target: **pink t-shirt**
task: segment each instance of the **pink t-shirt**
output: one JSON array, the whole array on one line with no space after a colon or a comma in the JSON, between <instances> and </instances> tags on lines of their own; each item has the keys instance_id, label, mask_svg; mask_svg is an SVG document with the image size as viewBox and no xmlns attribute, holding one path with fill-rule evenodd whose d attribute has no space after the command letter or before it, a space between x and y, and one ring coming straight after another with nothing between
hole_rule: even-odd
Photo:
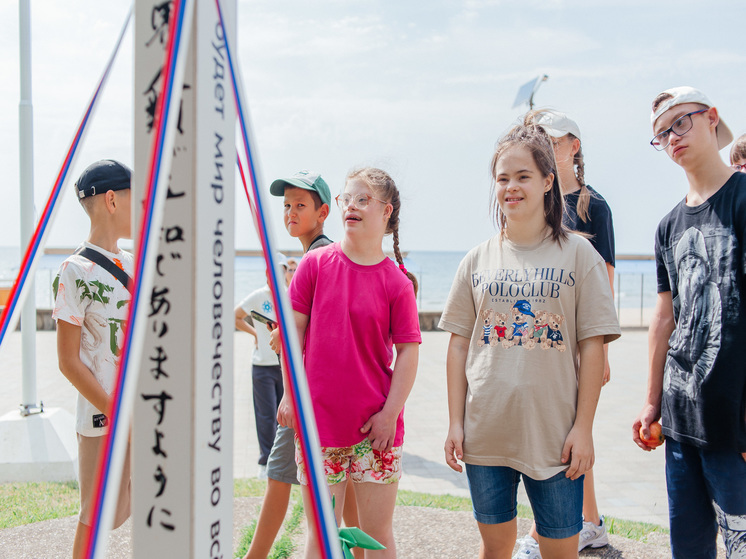
<instances>
[{"instance_id":1,"label":"pink t-shirt","mask_svg":"<svg viewBox=\"0 0 746 559\"><path fill-rule=\"evenodd\" d=\"M393 345L401 343L421 343L418 313L412 283L388 257L374 266L358 265L345 256L338 243L306 253L299 265L288 291L294 310L310 317L305 338L304 363L322 446L343 447L359 443L367 436L359 430L369 418L383 408L390 390L392 375ZM398 419L394 446L402 446L404 431L402 411Z\"/></svg>"}]
</instances>

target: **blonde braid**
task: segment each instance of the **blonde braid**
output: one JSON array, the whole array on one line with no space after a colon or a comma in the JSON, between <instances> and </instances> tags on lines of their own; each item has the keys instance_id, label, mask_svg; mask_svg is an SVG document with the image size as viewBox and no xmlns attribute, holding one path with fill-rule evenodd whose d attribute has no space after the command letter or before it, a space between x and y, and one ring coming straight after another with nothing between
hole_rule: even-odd
<instances>
[{"instance_id":1,"label":"blonde braid","mask_svg":"<svg viewBox=\"0 0 746 559\"><path fill-rule=\"evenodd\" d=\"M580 190L577 207L577 216L586 224L589 220L589 209L591 194L585 182L584 175L584 159L581 145L574 157L573 164L577 169L576 172L576 178L580 186ZM568 134L572 140L577 138L572 134Z\"/></svg>"},{"instance_id":2,"label":"blonde braid","mask_svg":"<svg viewBox=\"0 0 746 559\"><path fill-rule=\"evenodd\" d=\"M404 268L403 259L399 247L398 222L397 218L397 223L395 228L392 228L393 243L393 247L395 258L400 268L410 280L413 285L415 296L417 295L418 289L418 282L415 276Z\"/></svg>"}]
</instances>

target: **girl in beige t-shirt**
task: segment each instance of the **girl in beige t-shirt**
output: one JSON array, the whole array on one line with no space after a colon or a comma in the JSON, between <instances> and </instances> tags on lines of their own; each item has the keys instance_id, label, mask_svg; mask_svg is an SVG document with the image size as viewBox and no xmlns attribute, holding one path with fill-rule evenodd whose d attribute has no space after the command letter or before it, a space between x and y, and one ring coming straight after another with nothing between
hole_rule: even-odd
<instances>
[{"instance_id":1,"label":"girl in beige t-shirt","mask_svg":"<svg viewBox=\"0 0 746 559\"><path fill-rule=\"evenodd\" d=\"M482 539L481 557L510 557L516 538L516 494L518 481L522 478L535 515L541 552L544 557L577 557L578 534L582 527L582 478L594 463L592 425L602 381L604 362L603 346L620 335L604 261L585 238L569 232L562 224L563 202L550 138L528 115L524 124L515 127L499 142L492 160L493 204L500 233L471 250L459 266L439 327L452 333L447 356L447 370L450 425L445 447L446 461L455 471L463 471L458 461L465 462L475 514Z\"/></svg>"}]
</instances>

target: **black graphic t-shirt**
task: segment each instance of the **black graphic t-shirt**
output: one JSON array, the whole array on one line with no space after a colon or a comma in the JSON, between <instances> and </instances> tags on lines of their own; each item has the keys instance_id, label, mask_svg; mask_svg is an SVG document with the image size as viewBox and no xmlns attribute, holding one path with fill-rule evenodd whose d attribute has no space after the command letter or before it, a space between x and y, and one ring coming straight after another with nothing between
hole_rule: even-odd
<instances>
[{"instance_id":1,"label":"black graphic t-shirt","mask_svg":"<svg viewBox=\"0 0 746 559\"><path fill-rule=\"evenodd\" d=\"M591 244L607 263L615 267L615 244L612 215L610 208L604 198L590 186L586 185L591 195L588 208L588 220L584 222L577 214L577 208L580 190L564 196L566 210L563 219L564 225L573 230L588 234Z\"/></svg>"},{"instance_id":2,"label":"black graphic t-shirt","mask_svg":"<svg viewBox=\"0 0 746 559\"><path fill-rule=\"evenodd\" d=\"M698 207L688 207L683 200L659 223L655 244L658 292L671 292L676 326L670 340L664 370L662 409L662 424L664 434L678 441L709 449L746 451L746 341L741 337L746 331L746 305L743 294L746 271L746 174L735 172L719 191Z\"/></svg>"}]
</instances>

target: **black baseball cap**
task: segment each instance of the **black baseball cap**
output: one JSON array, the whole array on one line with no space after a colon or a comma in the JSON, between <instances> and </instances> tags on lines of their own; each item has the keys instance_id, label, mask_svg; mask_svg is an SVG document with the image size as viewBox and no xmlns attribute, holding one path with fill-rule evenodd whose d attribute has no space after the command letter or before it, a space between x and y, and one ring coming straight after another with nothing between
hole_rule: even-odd
<instances>
[{"instance_id":1,"label":"black baseball cap","mask_svg":"<svg viewBox=\"0 0 746 559\"><path fill-rule=\"evenodd\" d=\"M109 159L103 159L92 164L84 170L75 185L77 189L79 199L82 199L104 193L110 190L115 191L129 189L131 185L131 179L132 171L125 165L117 161Z\"/></svg>"}]
</instances>

